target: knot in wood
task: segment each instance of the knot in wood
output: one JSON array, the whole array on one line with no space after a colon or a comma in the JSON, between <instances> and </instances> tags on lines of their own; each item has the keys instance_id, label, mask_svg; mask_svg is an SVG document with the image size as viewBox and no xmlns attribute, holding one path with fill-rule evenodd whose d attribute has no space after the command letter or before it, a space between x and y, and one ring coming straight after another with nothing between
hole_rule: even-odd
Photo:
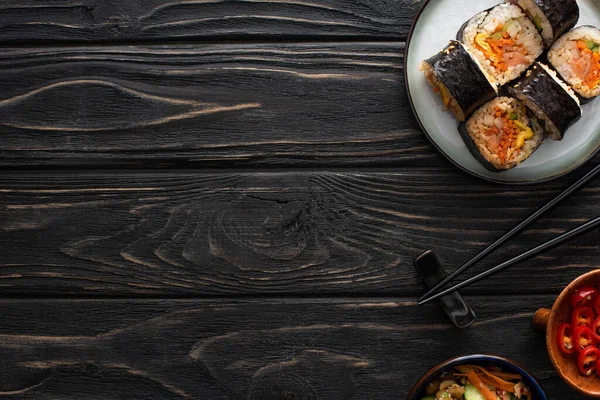
<instances>
[{"instance_id":1,"label":"knot in wood","mask_svg":"<svg viewBox=\"0 0 600 400\"><path fill-rule=\"evenodd\" d=\"M98 365L91 363L85 365L85 372L89 375L95 375L99 373L100 369Z\"/></svg>"},{"instance_id":2,"label":"knot in wood","mask_svg":"<svg viewBox=\"0 0 600 400\"><path fill-rule=\"evenodd\" d=\"M146 11L144 7L135 2L128 2L120 0L107 0L97 1L88 1L84 2L84 6L91 15L92 21L105 31L109 36L120 37L134 37L139 31L139 19L142 13Z\"/></svg>"},{"instance_id":3,"label":"knot in wood","mask_svg":"<svg viewBox=\"0 0 600 400\"><path fill-rule=\"evenodd\" d=\"M219 257L242 269L269 268L270 272L301 269L309 265L318 265L328 258L327 248L321 243L316 226L313 222L307 201L300 199L283 200L253 196L244 196L227 205L214 215L209 236L212 255Z\"/></svg>"}]
</instances>

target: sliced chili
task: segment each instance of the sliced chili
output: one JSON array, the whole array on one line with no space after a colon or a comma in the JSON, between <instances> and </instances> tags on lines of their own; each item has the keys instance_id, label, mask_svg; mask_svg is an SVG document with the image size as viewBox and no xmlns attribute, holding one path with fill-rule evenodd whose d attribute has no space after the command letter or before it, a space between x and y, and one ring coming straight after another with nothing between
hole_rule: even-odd
<instances>
[{"instance_id":1,"label":"sliced chili","mask_svg":"<svg viewBox=\"0 0 600 400\"><path fill-rule=\"evenodd\" d=\"M576 290L576 292L571 296L570 301L571 307L576 308L582 306L586 306L594 304L597 297L598 291L593 287L589 286L585 286Z\"/></svg>"},{"instance_id":2,"label":"sliced chili","mask_svg":"<svg viewBox=\"0 0 600 400\"><path fill-rule=\"evenodd\" d=\"M572 326L574 330L580 326L584 326L591 327L594 321L595 317L594 312L591 307L583 306L575 308L572 314Z\"/></svg>"},{"instance_id":3,"label":"sliced chili","mask_svg":"<svg viewBox=\"0 0 600 400\"><path fill-rule=\"evenodd\" d=\"M563 324L559 326L557 336L557 340L559 349L563 354L567 355L574 354L575 350L573 339L573 330L571 324Z\"/></svg>"},{"instance_id":4,"label":"sliced chili","mask_svg":"<svg viewBox=\"0 0 600 400\"><path fill-rule=\"evenodd\" d=\"M587 376L596 375L600 376L600 288L589 286L582 286L576 290L569 299L570 309L569 317L570 321L559 325L556 340L560 352L566 356L570 356L577 360L577 367L582 374Z\"/></svg>"},{"instance_id":5,"label":"sliced chili","mask_svg":"<svg viewBox=\"0 0 600 400\"><path fill-rule=\"evenodd\" d=\"M578 367L581 373L585 375L589 376L597 370L597 365L600 358L600 351L595 347L588 347L578 355Z\"/></svg>"},{"instance_id":6,"label":"sliced chili","mask_svg":"<svg viewBox=\"0 0 600 400\"><path fill-rule=\"evenodd\" d=\"M589 347L595 347L596 343L592 330L588 327L584 326L580 326L574 330L573 337L574 348L576 352L580 352Z\"/></svg>"},{"instance_id":7,"label":"sliced chili","mask_svg":"<svg viewBox=\"0 0 600 400\"><path fill-rule=\"evenodd\" d=\"M596 314L599 315L600 315L600 296L597 295L593 302L591 306Z\"/></svg>"},{"instance_id":8,"label":"sliced chili","mask_svg":"<svg viewBox=\"0 0 600 400\"><path fill-rule=\"evenodd\" d=\"M594 322L591 329L592 331L593 336L596 341L596 343L599 343L600 341L600 316L598 316Z\"/></svg>"}]
</instances>

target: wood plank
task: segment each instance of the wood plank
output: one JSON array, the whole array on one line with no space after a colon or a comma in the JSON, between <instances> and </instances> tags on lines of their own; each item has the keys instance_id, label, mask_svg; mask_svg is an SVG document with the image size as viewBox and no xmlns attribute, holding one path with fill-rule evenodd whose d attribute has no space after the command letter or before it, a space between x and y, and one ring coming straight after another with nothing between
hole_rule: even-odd
<instances>
[{"instance_id":1,"label":"wood plank","mask_svg":"<svg viewBox=\"0 0 600 400\"><path fill-rule=\"evenodd\" d=\"M364 44L331 43L327 44L120 46L99 47L23 48L4 50L0 58L0 166L51 165L166 165L170 163L208 166L405 165L447 165L422 134L410 110L402 72L403 45L390 43Z\"/></svg>"},{"instance_id":2,"label":"wood plank","mask_svg":"<svg viewBox=\"0 0 600 400\"><path fill-rule=\"evenodd\" d=\"M423 290L411 261L424 250L433 248L451 271L566 187L576 176L535 187L500 187L472 178L453 169L413 169L382 173L317 172L205 173L183 172L85 172L71 173L5 172L0 175L0 286L5 295L167 295L280 294L396 294L415 295ZM471 293L556 293L579 274L598 267L600 232L594 232L472 287ZM505 260L599 214L600 182L594 183L478 267L477 271Z\"/></svg>"},{"instance_id":3,"label":"wood plank","mask_svg":"<svg viewBox=\"0 0 600 400\"><path fill-rule=\"evenodd\" d=\"M310 37L391 38L404 39L421 4L421 0L400 0L391 2L378 0L317 0L313 1L291 0L220 1L188 0L175 1L164 0L131 1L109 0L4 0L0 5L0 42L46 41L79 42L90 42L188 39L247 38L271 39Z\"/></svg>"},{"instance_id":4,"label":"wood plank","mask_svg":"<svg viewBox=\"0 0 600 400\"><path fill-rule=\"evenodd\" d=\"M444 360L459 355L486 352L510 357L530 369L553 399L579 399L555 374L546 353L544 337L534 331L530 321L536 307L550 305L552 296L531 296L527 298L510 296L468 298L480 318L468 331L459 331L449 325L436 306L417 307L413 300L397 298L364 301L349 299L218 301L142 301L122 300L82 301L38 300L32 301L0 300L3 322L0 326L0 346L3 356L0 365L0 395L9 399L108 399L141 398L218 400L223 399L277 400L290 399L357 399L384 400L405 398L412 385L431 367Z\"/></svg>"}]
</instances>

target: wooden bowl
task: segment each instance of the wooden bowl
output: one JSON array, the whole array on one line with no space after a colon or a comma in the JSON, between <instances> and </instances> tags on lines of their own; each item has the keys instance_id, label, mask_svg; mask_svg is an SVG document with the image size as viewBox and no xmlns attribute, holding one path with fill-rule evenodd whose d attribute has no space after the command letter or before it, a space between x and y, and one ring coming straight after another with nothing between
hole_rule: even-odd
<instances>
[{"instance_id":1,"label":"wooden bowl","mask_svg":"<svg viewBox=\"0 0 600 400\"><path fill-rule=\"evenodd\" d=\"M428 383L446 371L451 371L456 366L468 364L473 365L479 365L485 367L492 365L500 367L503 371L520 374L524 382L532 391L533 400L547 400L548 397L541 386L531 374L526 369L515 362L509 359L493 355L475 354L453 358L445 361L436 366L426 373L414 386L407 397L407 400L419 400L425 396L425 388Z\"/></svg>"},{"instance_id":2,"label":"wooden bowl","mask_svg":"<svg viewBox=\"0 0 600 400\"><path fill-rule=\"evenodd\" d=\"M600 378L596 377L586 377L579 372L576 357L563 355L558 348L557 336L559 327L562 323L570 323L569 312L569 300L574 291L583 286L590 286L597 287L600 282L600 270L596 270L583 275L576 279L567 286L558 297L551 310L545 309L541 309L536 312L533 322L536 328L546 332L546 341L548 354L556 370L563 380L573 388L581 393L594 398L600 398Z\"/></svg>"}]
</instances>

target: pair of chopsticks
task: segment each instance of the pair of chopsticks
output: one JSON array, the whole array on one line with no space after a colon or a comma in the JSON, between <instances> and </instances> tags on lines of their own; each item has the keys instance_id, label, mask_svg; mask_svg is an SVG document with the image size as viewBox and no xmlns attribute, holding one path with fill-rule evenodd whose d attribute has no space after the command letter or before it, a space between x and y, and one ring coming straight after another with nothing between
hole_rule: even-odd
<instances>
[{"instance_id":1,"label":"pair of chopsticks","mask_svg":"<svg viewBox=\"0 0 600 400\"><path fill-rule=\"evenodd\" d=\"M527 218L482 251L453 273L433 287L418 300L418 305L422 305L456 291L480 280L512 266L520 262L531 258L545 251L558 246L580 235L588 232L600 226L600 216L582 225L528 251L520 255L447 289L440 291L439 290L465 271L473 266L513 237L537 220L546 213L574 193L585 186L594 178L600 174L600 164L591 171L551 201Z\"/></svg>"}]
</instances>

